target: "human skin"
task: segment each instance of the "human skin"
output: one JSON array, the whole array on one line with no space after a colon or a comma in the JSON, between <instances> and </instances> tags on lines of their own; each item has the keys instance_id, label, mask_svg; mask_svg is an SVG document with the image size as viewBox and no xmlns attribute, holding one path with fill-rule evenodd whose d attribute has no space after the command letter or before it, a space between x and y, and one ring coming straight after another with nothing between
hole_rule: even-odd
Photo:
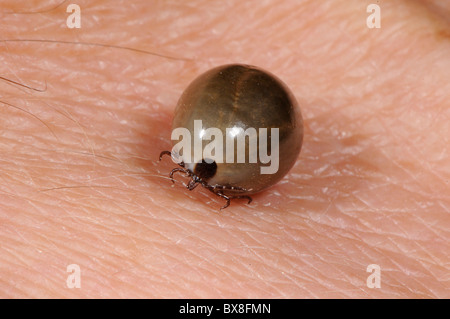
<instances>
[{"instance_id":1,"label":"human skin","mask_svg":"<svg viewBox=\"0 0 450 319\"><path fill-rule=\"evenodd\" d=\"M66 3L51 1L19 3L2 1L1 15L0 150L0 298L122 298L449 298L450 181L450 44L450 8L437 1L376 1L381 7L381 29L369 29L366 24L368 1L306 1L258 2L191 1L187 2L111 1L73 1L81 7L81 29L68 29L66 25ZM242 200L233 200L230 207L219 212L224 200L199 187L190 192L182 185L188 180L180 174L174 186L166 176L176 165L167 158L157 163L159 152L170 149L171 121L177 100L186 86L198 75L211 68L226 63L254 64L277 75L291 88L301 107L305 128L303 148L294 168L280 183L255 196L250 206ZM75 264L81 268L81 288L67 288L68 266ZM379 264L381 288L367 287L368 265ZM177 59L119 48L74 43L106 44L148 51ZM55 40L67 43L5 41L15 39ZM11 83L7 79L44 91L39 92Z\"/></svg>"}]
</instances>

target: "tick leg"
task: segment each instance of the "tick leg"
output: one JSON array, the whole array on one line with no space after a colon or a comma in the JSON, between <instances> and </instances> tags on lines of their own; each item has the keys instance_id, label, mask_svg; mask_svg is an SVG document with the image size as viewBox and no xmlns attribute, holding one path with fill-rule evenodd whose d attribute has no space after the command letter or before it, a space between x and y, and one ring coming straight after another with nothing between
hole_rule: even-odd
<instances>
[{"instance_id":1,"label":"tick leg","mask_svg":"<svg viewBox=\"0 0 450 319\"><path fill-rule=\"evenodd\" d=\"M241 187L235 186L220 185L216 185L212 187L215 188L216 188L224 190L241 191L245 192L248 190L246 189Z\"/></svg>"},{"instance_id":2,"label":"tick leg","mask_svg":"<svg viewBox=\"0 0 450 319\"><path fill-rule=\"evenodd\" d=\"M229 195L227 196L230 200L233 199L239 199L244 198L248 200L248 203L246 204L250 204L252 202L252 198L250 196L246 195Z\"/></svg>"},{"instance_id":3,"label":"tick leg","mask_svg":"<svg viewBox=\"0 0 450 319\"><path fill-rule=\"evenodd\" d=\"M159 158L160 162L161 160L163 156L163 155L167 155L171 156L171 152L169 151L162 151L160 154Z\"/></svg>"},{"instance_id":4,"label":"tick leg","mask_svg":"<svg viewBox=\"0 0 450 319\"><path fill-rule=\"evenodd\" d=\"M248 204L250 204L252 202L252 198L250 196L246 195L226 195L219 191L215 191L211 189L209 190L211 191L218 196L223 198L228 202L224 206L219 209L221 210L226 208L230 205L231 199L239 199L244 198L248 200Z\"/></svg>"},{"instance_id":5,"label":"tick leg","mask_svg":"<svg viewBox=\"0 0 450 319\"><path fill-rule=\"evenodd\" d=\"M175 182L175 180L173 178L174 173L178 172L182 172L190 176L192 174L189 171L183 168L175 168L170 172L169 176L174 184Z\"/></svg>"},{"instance_id":6,"label":"tick leg","mask_svg":"<svg viewBox=\"0 0 450 319\"><path fill-rule=\"evenodd\" d=\"M243 198L248 199L248 204L249 204L252 202L252 198L250 196L246 195L241 195L237 196L230 196L230 199L239 199Z\"/></svg>"},{"instance_id":7,"label":"tick leg","mask_svg":"<svg viewBox=\"0 0 450 319\"><path fill-rule=\"evenodd\" d=\"M220 192L214 192L213 190L213 193L220 197L224 198L227 201L225 205L220 208L220 210L227 208L230 204L230 197Z\"/></svg>"},{"instance_id":8,"label":"tick leg","mask_svg":"<svg viewBox=\"0 0 450 319\"><path fill-rule=\"evenodd\" d=\"M166 155L170 155L168 156L172 157L172 153L169 151L163 151L160 153L159 160L160 161L161 161L163 156ZM179 163L177 164L184 168L185 166L184 162L182 161Z\"/></svg>"},{"instance_id":9,"label":"tick leg","mask_svg":"<svg viewBox=\"0 0 450 319\"><path fill-rule=\"evenodd\" d=\"M187 189L192 190L197 187L199 182L195 181L194 178L191 177L190 181L189 182L186 186L186 188L189 188Z\"/></svg>"}]
</instances>

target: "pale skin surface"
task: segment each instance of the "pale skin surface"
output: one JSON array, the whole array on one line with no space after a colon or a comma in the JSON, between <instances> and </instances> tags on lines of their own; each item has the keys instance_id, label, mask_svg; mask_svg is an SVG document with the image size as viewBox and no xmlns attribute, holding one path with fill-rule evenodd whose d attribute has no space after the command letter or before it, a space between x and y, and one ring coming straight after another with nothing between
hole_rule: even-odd
<instances>
[{"instance_id":1,"label":"pale skin surface","mask_svg":"<svg viewBox=\"0 0 450 319\"><path fill-rule=\"evenodd\" d=\"M47 297L253 298L357 298L449 298L450 163L449 159L450 81L449 8L431 1L381 1L381 29L368 29L366 7L372 1L308 1L282 2L185 2L113 1L76 1L82 9L81 29L66 28L66 4L42 14L2 14L1 39L39 39L110 44L154 52L190 60L174 60L128 50L84 45L26 42L1 42L1 76L39 89L47 87L45 92L37 92L0 80L0 298ZM225 201L200 188L190 192L183 187L183 175L173 187L166 176L175 165L167 158L157 164L159 151L170 149L171 118L178 98L190 81L208 68L227 63L249 63L271 71L288 84L301 105L305 124L304 144L299 159L289 175L273 188L255 196L252 204L234 200L228 209L218 212ZM58 1L27 1L27 8L15 1L2 1L2 12L43 11L56 7ZM381 289L369 289L366 284L368 264L381 266ZM66 287L67 265L78 264L81 270L81 289Z\"/></svg>"}]
</instances>

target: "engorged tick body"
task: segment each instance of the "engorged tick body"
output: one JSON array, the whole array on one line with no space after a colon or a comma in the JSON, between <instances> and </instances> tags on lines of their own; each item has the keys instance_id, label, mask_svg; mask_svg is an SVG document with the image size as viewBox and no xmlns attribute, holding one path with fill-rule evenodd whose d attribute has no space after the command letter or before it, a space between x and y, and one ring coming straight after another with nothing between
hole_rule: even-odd
<instances>
[{"instance_id":1,"label":"engorged tick body","mask_svg":"<svg viewBox=\"0 0 450 319\"><path fill-rule=\"evenodd\" d=\"M249 196L273 185L286 175L295 162L301 149L303 137L303 122L299 107L293 95L284 83L272 74L253 66L234 64L214 68L201 75L191 83L181 96L176 109L171 129L186 128L192 136L191 147L181 150L176 148L180 143L176 143L172 152L164 151L160 154L160 158L166 154L176 159L180 167L173 169L170 175L173 181L173 174L180 171L191 177L187 187L190 191L199 184L228 201L223 208L229 207L230 199L245 198L252 202ZM223 160L218 155L217 149L208 156L200 158L194 156L194 145L200 146L204 151L212 137L205 139L205 132L210 128L218 128L228 141L216 145L223 145L222 153L227 160ZM239 157L239 151L245 152L247 159L243 163ZM194 121L202 125L202 130L194 129ZM268 164L277 169L272 172L267 169ZM262 135L263 129L267 129L267 137ZM252 136L259 142L252 143ZM230 146L229 141L237 141ZM263 173L265 168L271 173ZM255 161L248 161L254 157Z\"/></svg>"}]
</instances>

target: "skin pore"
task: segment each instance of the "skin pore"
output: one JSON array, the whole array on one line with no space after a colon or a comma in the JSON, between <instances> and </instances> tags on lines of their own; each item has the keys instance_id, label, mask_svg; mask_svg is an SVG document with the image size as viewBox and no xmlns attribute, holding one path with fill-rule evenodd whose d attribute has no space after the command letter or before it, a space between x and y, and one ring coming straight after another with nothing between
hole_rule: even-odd
<instances>
[{"instance_id":1,"label":"skin pore","mask_svg":"<svg viewBox=\"0 0 450 319\"><path fill-rule=\"evenodd\" d=\"M272 1L266 2L224 1L75 1L81 8L81 29L69 29L66 25L68 3L57 1L2 2L0 109L0 298L150 297L155 298L449 298L450 238L450 163L449 159L450 131L450 4L437 1ZM277 75L292 89L301 107L305 126L304 146L296 165L282 181L268 190L254 196L250 206L243 200L233 200L230 207L218 212L224 201L204 189L186 190L183 185L188 180L179 174L173 187L167 175L175 165L168 159L157 163L160 151L171 149L170 135L173 112L181 92L199 73L228 62L256 65ZM381 29L368 29L366 6L375 2L381 6ZM68 266L75 264L81 269L81 288L67 288ZM368 265L379 265L381 288L367 288ZM31 90L6 79L43 91Z\"/></svg>"}]
</instances>

